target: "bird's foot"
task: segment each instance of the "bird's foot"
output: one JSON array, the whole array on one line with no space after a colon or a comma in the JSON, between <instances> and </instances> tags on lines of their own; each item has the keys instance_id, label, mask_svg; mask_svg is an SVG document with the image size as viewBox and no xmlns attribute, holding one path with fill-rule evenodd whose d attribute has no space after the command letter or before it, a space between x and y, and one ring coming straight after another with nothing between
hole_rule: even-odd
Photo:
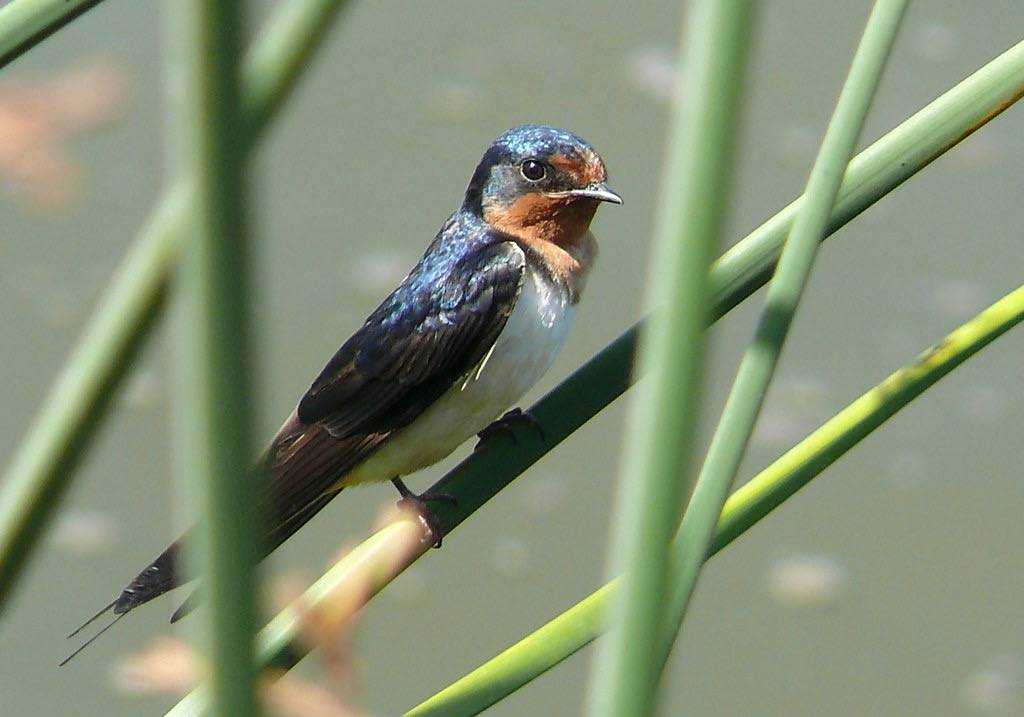
<instances>
[{"instance_id":1,"label":"bird's foot","mask_svg":"<svg viewBox=\"0 0 1024 717\"><path fill-rule=\"evenodd\" d=\"M479 440L474 450L478 449L485 441L497 435L503 435L508 437L512 440L513 444L517 444L517 439L513 429L515 425L527 425L533 428L538 434L542 441L546 442L546 435L543 427L532 414L517 407L512 409L477 433Z\"/></svg>"},{"instance_id":2,"label":"bird's foot","mask_svg":"<svg viewBox=\"0 0 1024 717\"><path fill-rule=\"evenodd\" d=\"M435 548L441 548L444 531L436 515L429 505L431 501L437 501L446 502L453 506L457 506L457 500L452 494L426 492L422 494L417 494L411 491L400 478L395 478L391 481L401 496L397 506L401 509L409 509L415 513L424 529L424 535L423 542L431 544Z\"/></svg>"}]
</instances>

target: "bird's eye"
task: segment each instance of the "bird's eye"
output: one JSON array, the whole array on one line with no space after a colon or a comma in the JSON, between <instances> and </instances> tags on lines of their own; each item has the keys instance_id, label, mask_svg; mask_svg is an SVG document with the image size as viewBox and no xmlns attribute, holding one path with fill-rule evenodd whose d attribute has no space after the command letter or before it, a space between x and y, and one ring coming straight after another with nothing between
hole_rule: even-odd
<instances>
[{"instance_id":1,"label":"bird's eye","mask_svg":"<svg viewBox=\"0 0 1024 717\"><path fill-rule=\"evenodd\" d=\"M528 159L522 162L520 169L522 176L527 180L533 182L539 181L545 177L547 172L545 165L537 160L532 159Z\"/></svg>"}]
</instances>

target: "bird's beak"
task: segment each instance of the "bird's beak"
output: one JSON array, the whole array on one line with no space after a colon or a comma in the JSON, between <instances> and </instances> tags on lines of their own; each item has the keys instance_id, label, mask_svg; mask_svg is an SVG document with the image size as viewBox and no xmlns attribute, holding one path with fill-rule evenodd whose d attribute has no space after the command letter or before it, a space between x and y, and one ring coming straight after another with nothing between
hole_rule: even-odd
<instances>
[{"instance_id":1,"label":"bird's beak","mask_svg":"<svg viewBox=\"0 0 1024 717\"><path fill-rule=\"evenodd\" d=\"M572 190L568 193L573 196L591 198L603 202L608 202L619 205L623 204L623 199L604 182L601 182L592 184L585 188Z\"/></svg>"},{"instance_id":2,"label":"bird's beak","mask_svg":"<svg viewBox=\"0 0 1024 717\"><path fill-rule=\"evenodd\" d=\"M624 200L604 182L597 182L583 188L570 190L563 193L559 193L559 196L565 196L592 199L603 202L608 202L621 205Z\"/></svg>"}]
</instances>

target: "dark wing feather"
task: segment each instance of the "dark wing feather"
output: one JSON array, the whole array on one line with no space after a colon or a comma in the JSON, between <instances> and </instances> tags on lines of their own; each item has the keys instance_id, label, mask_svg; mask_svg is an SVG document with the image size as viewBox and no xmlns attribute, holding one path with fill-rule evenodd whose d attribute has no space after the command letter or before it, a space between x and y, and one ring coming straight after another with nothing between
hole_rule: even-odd
<instances>
[{"instance_id":1,"label":"dark wing feather","mask_svg":"<svg viewBox=\"0 0 1024 717\"><path fill-rule=\"evenodd\" d=\"M322 495L386 441L392 432L410 423L456 382L480 362L500 335L519 295L525 264L523 251L510 241L487 245L456 264L441 281L431 281L427 287L415 286L415 274L373 314L359 331L340 348L300 402L295 414L279 433L269 453L270 492L269 499L275 525L270 550L322 507Z\"/></svg>"},{"instance_id":2,"label":"dark wing feather","mask_svg":"<svg viewBox=\"0 0 1024 717\"><path fill-rule=\"evenodd\" d=\"M262 494L270 521L263 553L271 552L323 508L336 495L336 482L381 446L393 432L409 423L484 358L505 326L520 291L525 265L524 253L515 244L480 237L474 248L448 240L443 229L435 244L402 285L370 317L362 328L339 349L278 433L258 467L254 469L254 479L269 481L269 489ZM182 580L178 556L187 535L170 546L123 590L120 596L105 609L121 615L179 585ZM195 600L189 600L175 615L175 619L191 609ZM460 225L450 222L447 229L456 231Z\"/></svg>"},{"instance_id":3,"label":"dark wing feather","mask_svg":"<svg viewBox=\"0 0 1024 717\"><path fill-rule=\"evenodd\" d=\"M504 328L520 292L525 266L524 252L514 244L469 226L471 217L457 213L451 217L419 264L400 286L343 345L314 382L254 470L254 479L269 487L261 493L270 526L265 536L263 555L272 551L322 509L338 493L338 481L380 447L394 431L407 425L484 358ZM187 535L174 543L146 568L98 616L112 609L118 617L181 584L183 578L178 557ZM173 616L174 621L194 607L194 595Z\"/></svg>"},{"instance_id":4,"label":"dark wing feather","mask_svg":"<svg viewBox=\"0 0 1024 717\"><path fill-rule=\"evenodd\" d=\"M339 439L357 433L394 430L411 421L479 361L493 345L512 310L521 287L525 258L521 249L509 241L487 246L458 263L444 280L425 287L405 286L373 313L361 329L341 347L298 404L298 418L305 424L320 423Z\"/></svg>"}]
</instances>

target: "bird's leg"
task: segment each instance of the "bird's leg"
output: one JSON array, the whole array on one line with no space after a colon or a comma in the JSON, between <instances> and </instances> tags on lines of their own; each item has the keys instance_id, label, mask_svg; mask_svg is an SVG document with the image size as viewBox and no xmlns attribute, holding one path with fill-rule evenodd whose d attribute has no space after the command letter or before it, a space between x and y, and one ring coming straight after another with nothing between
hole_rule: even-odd
<instances>
[{"instance_id":1,"label":"bird's leg","mask_svg":"<svg viewBox=\"0 0 1024 717\"><path fill-rule=\"evenodd\" d=\"M411 491L398 476L390 480L401 495L401 499L397 502L400 508L408 506L416 513L427 534L425 542L429 541L436 548L441 548L444 532L434 512L428 505L429 501L439 501L448 502L453 506L457 505L457 500L453 495L446 493L429 493L417 494Z\"/></svg>"},{"instance_id":2,"label":"bird's leg","mask_svg":"<svg viewBox=\"0 0 1024 717\"><path fill-rule=\"evenodd\" d=\"M527 425L535 429L543 442L547 440L543 427L531 413L517 407L508 411L502 416L487 426L477 434L480 439L474 449L478 448L487 440L497 435L507 435L515 445L517 441L513 428L516 424Z\"/></svg>"}]
</instances>

